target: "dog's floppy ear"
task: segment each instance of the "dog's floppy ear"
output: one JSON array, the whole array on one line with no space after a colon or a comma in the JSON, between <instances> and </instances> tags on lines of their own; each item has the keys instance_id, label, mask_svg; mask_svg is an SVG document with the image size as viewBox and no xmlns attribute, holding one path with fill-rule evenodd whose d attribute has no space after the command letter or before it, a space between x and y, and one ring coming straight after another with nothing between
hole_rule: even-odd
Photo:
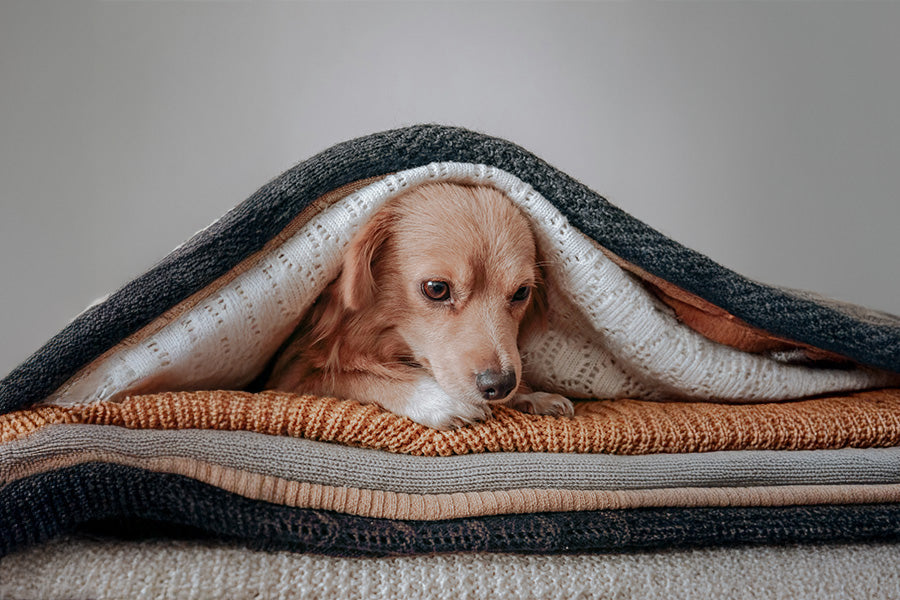
<instances>
[{"instance_id":1,"label":"dog's floppy ear","mask_svg":"<svg viewBox=\"0 0 900 600\"><path fill-rule=\"evenodd\" d=\"M341 282L338 288L342 303L347 308L354 311L371 304L375 300L376 286L373 270L374 264L390 233L390 227L393 216L390 211L382 209L373 216L369 220L355 236L348 247L344 256L341 278Z\"/></svg>"},{"instance_id":2,"label":"dog's floppy ear","mask_svg":"<svg viewBox=\"0 0 900 600\"><path fill-rule=\"evenodd\" d=\"M528 306L520 328L520 336L525 333L530 333L536 331L544 331L547 327L547 317L548 307L547 286L542 267L540 266L542 262L538 261L536 281L532 291L530 301Z\"/></svg>"}]
</instances>

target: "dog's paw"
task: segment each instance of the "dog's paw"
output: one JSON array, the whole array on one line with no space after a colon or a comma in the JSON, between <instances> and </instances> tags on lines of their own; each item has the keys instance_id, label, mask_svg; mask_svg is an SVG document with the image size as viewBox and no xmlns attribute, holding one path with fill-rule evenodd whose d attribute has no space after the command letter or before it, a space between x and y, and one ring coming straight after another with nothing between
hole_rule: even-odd
<instances>
[{"instance_id":1,"label":"dog's paw","mask_svg":"<svg viewBox=\"0 0 900 600\"><path fill-rule=\"evenodd\" d=\"M570 400L560 395L546 392L533 392L525 394L518 394L510 400L509 406L519 411L532 414L554 416L563 416L570 417L574 415L574 406Z\"/></svg>"},{"instance_id":2,"label":"dog's paw","mask_svg":"<svg viewBox=\"0 0 900 600\"><path fill-rule=\"evenodd\" d=\"M435 429L444 430L455 429L466 425L485 420L491 417L490 407L486 404L475 404L451 397L433 379L423 378L416 386L411 396L406 402L402 411L403 415L418 423Z\"/></svg>"}]
</instances>

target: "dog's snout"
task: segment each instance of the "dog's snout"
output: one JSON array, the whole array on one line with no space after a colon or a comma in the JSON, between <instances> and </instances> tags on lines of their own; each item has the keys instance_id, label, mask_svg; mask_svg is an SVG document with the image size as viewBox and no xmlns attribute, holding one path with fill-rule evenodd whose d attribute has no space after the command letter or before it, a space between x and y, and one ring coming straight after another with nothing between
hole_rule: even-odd
<instances>
[{"instance_id":1,"label":"dog's snout","mask_svg":"<svg viewBox=\"0 0 900 600\"><path fill-rule=\"evenodd\" d=\"M517 385L517 378L515 372L511 370L498 371L492 369L488 369L477 374L475 379L477 388L481 393L483 398L490 400L502 399L509 395Z\"/></svg>"}]
</instances>

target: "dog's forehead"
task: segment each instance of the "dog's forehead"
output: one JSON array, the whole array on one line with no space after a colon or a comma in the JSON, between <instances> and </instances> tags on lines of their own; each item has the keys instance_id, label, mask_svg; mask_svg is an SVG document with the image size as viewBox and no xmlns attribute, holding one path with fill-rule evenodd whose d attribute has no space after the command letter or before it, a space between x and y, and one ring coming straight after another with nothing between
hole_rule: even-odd
<instances>
[{"instance_id":1,"label":"dog's forehead","mask_svg":"<svg viewBox=\"0 0 900 600\"><path fill-rule=\"evenodd\" d=\"M399 234L412 237L432 236L453 241L460 247L466 246L466 242L481 241L485 247L507 252L526 251L533 247L533 239L527 219L506 195L498 190L482 186L467 186L447 184L442 186L423 186L399 200L396 212L395 228Z\"/></svg>"},{"instance_id":2,"label":"dog's forehead","mask_svg":"<svg viewBox=\"0 0 900 600\"><path fill-rule=\"evenodd\" d=\"M473 286L479 281L486 281L507 285L516 285L533 274L536 253L532 233L526 219L508 199L502 196L483 198L442 198L428 197L416 205L409 205L393 224L393 249L414 274L439 275L460 283L466 282Z\"/></svg>"}]
</instances>

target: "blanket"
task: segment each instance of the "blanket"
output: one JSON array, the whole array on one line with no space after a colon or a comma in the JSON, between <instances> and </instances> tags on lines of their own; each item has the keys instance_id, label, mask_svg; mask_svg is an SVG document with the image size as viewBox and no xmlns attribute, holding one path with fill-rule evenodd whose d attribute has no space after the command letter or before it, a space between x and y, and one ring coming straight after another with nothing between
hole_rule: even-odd
<instances>
[{"instance_id":1,"label":"blanket","mask_svg":"<svg viewBox=\"0 0 900 600\"><path fill-rule=\"evenodd\" d=\"M185 530L250 547L349 556L472 552L573 553L768 543L883 541L900 537L900 481L896 466L900 428L900 318L748 280L652 230L568 176L511 143L461 129L428 125L380 133L337 145L285 172L141 276L85 311L0 383L0 487L0 554L15 552L103 522L120 531L143 525L172 537ZM339 271L341 256L351 237L383 203L411 188L434 180L491 186L505 193L531 221L547 269L548 327L523 340L522 359L536 386L580 401L573 418L539 417L501 408L486 422L443 433L358 402L257 390L254 382L315 299Z\"/></svg>"},{"instance_id":2,"label":"blanket","mask_svg":"<svg viewBox=\"0 0 900 600\"><path fill-rule=\"evenodd\" d=\"M526 414L507 407L497 407L491 420L455 430L435 430L387 412L374 405L352 401L275 392L252 393L229 391L178 392L129 397L119 402L100 402L74 407L44 406L0 416L0 441L13 440L53 424L74 423L113 425L135 429L199 429L253 431L274 435L286 435L418 455L443 456L476 452L562 452L639 454L761 449L819 449L900 445L900 390L890 389L790 402L731 406L713 403L659 402L628 400L578 403L575 418L564 419Z\"/></svg>"},{"instance_id":3,"label":"blanket","mask_svg":"<svg viewBox=\"0 0 900 600\"><path fill-rule=\"evenodd\" d=\"M900 579L895 567L900 559L900 547L889 544L871 544L693 549L621 554L558 556L471 553L383 559L341 558L286 552L249 551L228 544L157 541L146 543L104 541L88 538L65 538L42 549L23 552L5 561L0 596L29 600L63 597L150 600L161 598L259 600L291 598L339 598L346 600L401 597L439 600L452 596L474 600L487 597L503 600L567 600L571 598L611 598L653 600L689 600L700 597L847 600L859 599L888 600L896 597Z\"/></svg>"}]
</instances>

